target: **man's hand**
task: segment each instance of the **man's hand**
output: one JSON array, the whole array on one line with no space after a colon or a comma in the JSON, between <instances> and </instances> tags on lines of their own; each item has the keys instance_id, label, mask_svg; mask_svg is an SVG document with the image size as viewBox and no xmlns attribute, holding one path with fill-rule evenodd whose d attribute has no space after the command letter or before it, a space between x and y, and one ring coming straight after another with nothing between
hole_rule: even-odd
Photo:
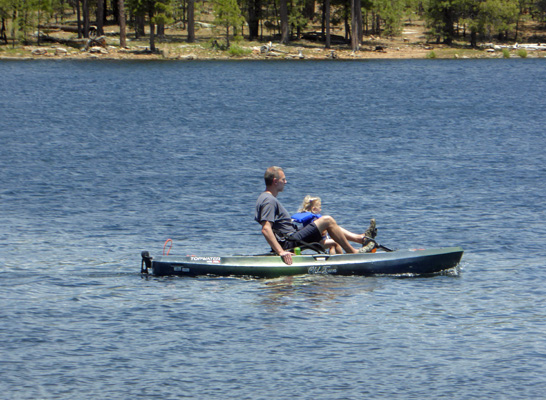
<instances>
[{"instance_id":1,"label":"man's hand","mask_svg":"<svg viewBox=\"0 0 546 400\"><path fill-rule=\"evenodd\" d=\"M287 265L291 265L292 263L292 255L294 254L288 251L284 251L279 254L283 260Z\"/></svg>"}]
</instances>

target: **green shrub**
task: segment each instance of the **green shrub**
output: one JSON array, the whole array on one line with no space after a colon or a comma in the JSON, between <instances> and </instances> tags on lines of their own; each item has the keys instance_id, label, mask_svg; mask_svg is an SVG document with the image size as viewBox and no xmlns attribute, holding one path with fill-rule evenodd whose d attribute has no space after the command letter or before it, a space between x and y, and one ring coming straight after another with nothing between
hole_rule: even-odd
<instances>
[{"instance_id":1,"label":"green shrub","mask_svg":"<svg viewBox=\"0 0 546 400\"><path fill-rule=\"evenodd\" d=\"M527 58L527 53L526 49L524 49L522 48L517 51L518 56L522 58Z\"/></svg>"},{"instance_id":2,"label":"green shrub","mask_svg":"<svg viewBox=\"0 0 546 400\"><path fill-rule=\"evenodd\" d=\"M426 56L427 59L435 59L437 57L435 52L434 51L430 51Z\"/></svg>"},{"instance_id":3,"label":"green shrub","mask_svg":"<svg viewBox=\"0 0 546 400\"><path fill-rule=\"evenodd\" d=\"M510 58L510 51L508 49L504 48L505 49L502 49L503 58Z\"/></svg>"},{"instance_id":4,"label":"green shrub","mask_svg":"<svg viewBox=\"0 0 546 400\"><path fill-rule=\"evenodd\" d=\"M252 50L243 48L237 45L231 45L228 51L228 53L232 56L243 56L251 53L251 51Z\"/></svg>"}]
</instances>

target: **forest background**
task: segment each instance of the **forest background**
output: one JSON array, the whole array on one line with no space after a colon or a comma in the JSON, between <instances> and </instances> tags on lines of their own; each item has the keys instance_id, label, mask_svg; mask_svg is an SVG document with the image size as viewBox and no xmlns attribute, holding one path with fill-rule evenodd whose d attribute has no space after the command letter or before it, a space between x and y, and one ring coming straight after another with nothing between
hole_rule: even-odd
<instances>
[{"instance_id":1,"label":"forest background","mask_svg":"<svg viewBox=\"0 0 546 400\"><path fill-rule=\"evenodd\" d=\"M411 25L422 40L413 42L422 50L432 50L434 45L456 49L476 49L482 42L507 54L505 49L516 49L518 42L537 42L534 49L546 51L546 18L546 0L0 0L0 54L26 55L25 50L44 55L49 52L27 46L64 45L81 51L99 47L103 53L108 53L114 43L127 54L169 55L174 43L199 43L198 47L184 46L195 52L198 48L232 56L243 56L253 52L274 56L290 55L290 46L297 44L300 58L304 58L302 48L319 47L330 51L328 55L335 58L334 49L338 51L347 50L353 55L362 50L385 52L388 47L410 45L406 28ZM433 51L429 51L426 56L435 56ZM128 46L128 40L135 45Z\"/></svg>"}]
</instances>

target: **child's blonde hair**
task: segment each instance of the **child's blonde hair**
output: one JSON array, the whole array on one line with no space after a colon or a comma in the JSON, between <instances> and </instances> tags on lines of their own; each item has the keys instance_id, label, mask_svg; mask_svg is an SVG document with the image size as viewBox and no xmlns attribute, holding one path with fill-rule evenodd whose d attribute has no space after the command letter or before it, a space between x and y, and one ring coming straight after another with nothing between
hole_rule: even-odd
<instances>
[{"instance_id":1,"label":"child's blonde hair","mask_svg":"<svg viewBox=\"0 0 546 400\"><path fill-rule=\"evenodd\" d=\"M316 196L306 195L300 207L301 208L297 211L300 212L308 211L311 212L314 206L315 207L316 207L321 204L321 198Z\"/></svg>"}]
</instances>

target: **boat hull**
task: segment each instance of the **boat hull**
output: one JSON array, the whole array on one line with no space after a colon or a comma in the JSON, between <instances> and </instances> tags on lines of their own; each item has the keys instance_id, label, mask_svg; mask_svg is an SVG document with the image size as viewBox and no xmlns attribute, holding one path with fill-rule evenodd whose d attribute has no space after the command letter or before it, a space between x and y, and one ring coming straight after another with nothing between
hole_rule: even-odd
<instances>
[{"instance_id":1,"label":"boat hull","mask_svg":"<svg viewBox=\"0 0 546 400\"><path fill-rule=\"evenodd\" d=\"M229 256L225 257L207 256L166 256L144 259L148 252L143 252L143 272L159 276L177 275L182 276L200 276L204 275L225 276L245 276L263 278L272 278L284 276L307 274L358 275L368 276L373 275L402 275L407 274L416 275L433 274L454 268L459 264L463 254L463 249L459 247L409 250L399 250L390 252L332 255L317 254L309 255L293 255L293 265L286 265L279 256L266 255L260 256Z\"/></svg>"}]
</instances>

